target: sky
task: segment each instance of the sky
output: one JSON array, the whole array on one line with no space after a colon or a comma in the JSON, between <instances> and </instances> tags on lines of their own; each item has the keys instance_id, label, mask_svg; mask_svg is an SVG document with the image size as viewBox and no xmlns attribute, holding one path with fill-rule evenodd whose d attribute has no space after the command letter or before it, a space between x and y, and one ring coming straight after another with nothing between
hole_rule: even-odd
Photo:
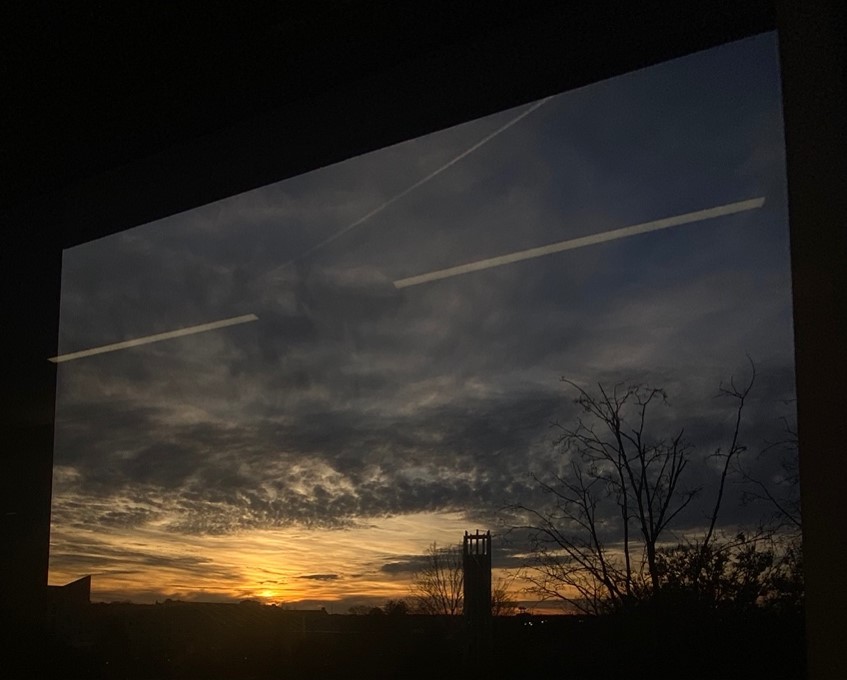
<instances>
[{"instance_id":1,"label":"sky","mask_svg":"<svg viewBox=\"0 0 847 680\"><path fill-rule=\"evenodd\" d=\"M258 600L295 606L327 606L334 611L408 595L410 579L430 544L456 545L465 531L492 529L496 574L507 577L522 564L527 545L508 530L511 504L540 507L547 502L536 481L562 465L551 422L572 422L578 411L563 377L585 386L639 381L667 389L669 406L656 415L664 433L684 427L696 454L685 483L704 487L706 501L718 477L711 453L731 435L732 405L715 397L722 380L743 379L752 357L758 374L743 429L746 468L767 483L779 483L778 459L760 452L794 416L794 370L784 152L776 37L764 34L485 117L66 250L63 262L59 355L234 317L256 315L249 322L59 363L49 582L57 585L91 573L93 600ZM409 277L643 223L758 198L762 207L412 285L396 285ZM733 484L720 522L728 530L757 522L761 508L741 502L742 485ZM704 526L705 505L695 505L673 528L682 537Z\"/></svg>"}]
</instances>

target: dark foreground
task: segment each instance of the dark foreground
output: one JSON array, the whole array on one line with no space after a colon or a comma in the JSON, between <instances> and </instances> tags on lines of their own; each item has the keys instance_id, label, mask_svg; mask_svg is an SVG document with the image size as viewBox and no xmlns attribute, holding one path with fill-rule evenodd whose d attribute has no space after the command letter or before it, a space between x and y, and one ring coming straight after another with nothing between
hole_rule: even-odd
<instances>
[{"instance_id":1,"label":"dark foreground","mask_svg":"<svg viewBox=\"0 0 847 680\"><path fill-rule=\"evenodd\" d=\"M803 618L795 614L754 613L678 617L674 620L649 614L597 618L522 616L493 619L489 641L478 654L470 650L462 617L388 616L344 616L315 612L298 612L252 604L233 605L172 603L160 605L94 604L52 620L50 632L28 642L22 638L16 650L21 662L17 674L4 672L4 677L120 679L199 678L269 679L276 678L613 678L804 678Z\"/></svg>"}]
</instances>

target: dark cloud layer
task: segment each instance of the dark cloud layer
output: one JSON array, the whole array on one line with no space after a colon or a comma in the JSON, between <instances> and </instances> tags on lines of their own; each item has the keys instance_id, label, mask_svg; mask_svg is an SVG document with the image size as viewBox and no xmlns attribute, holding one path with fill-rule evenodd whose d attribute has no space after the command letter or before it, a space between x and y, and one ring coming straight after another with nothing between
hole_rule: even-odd
<instances>
[{"instance_id":1,"label":"dark cloud layer","mask_svg":"<svg viewBox=\"0 0 847 680\"><path fill-rule=\"evenodd\" d=\"M577 408L560 375L586 385L639 380L668 388L671 407L655 414L660 433L685 428L696 455L686 483L703 487L702 502L681 519L681 527L701 524L718 474L707 456L728 441L732 405L713 398L721 381L744 373L749 352L760 372L743 424L749 470L762 480L776 477L779 460L754 453L779 434L781 416L793 418L790 282L779 91L771 37L767 36L558 97L443 174L336 241L287 267L283 264L350 224L516 115L510 111L70 250L64 255L61 344L65 352L249 312L259 315L255 323L72 362L59 367L54 525L119 529L160 523L163 531L212 535L279 526L344 527L384 516L453 510L493 525L508 505L545 503L532 475L543 477L562 464L549 424L573 420ZM391 284L397 277L759 195L767 197L762 210L399 290ZM740 504L742 488L732 486L724 519L727 525L754 521L758 509ZM413 571L420 558L406 555L380 567L388 575ZM83 547L68 546L53 555L84 570ZM338 575L317 573L299 577L321 581ZM511 565L519 547L498 557ZM139 569L153 556L137 555Z\"/></svg>"}]
</instances>

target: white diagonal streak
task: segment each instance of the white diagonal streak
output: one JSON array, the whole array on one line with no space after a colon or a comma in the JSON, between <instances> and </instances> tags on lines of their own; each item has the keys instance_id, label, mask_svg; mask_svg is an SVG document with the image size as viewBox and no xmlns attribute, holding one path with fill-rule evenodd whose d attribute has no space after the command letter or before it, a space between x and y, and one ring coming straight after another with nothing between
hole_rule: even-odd
<instances>
[{"instance_id":1,"label":"white diagonal streak","mask_svg":"<svg viewBox=\"0 0 847 680\"><path fill-rule=\"evenodd\" d=\"M394 286L399 289L474 272L560 252L687 224L760 208L765 202L764 196L751 199L643 223L511 253L430 272L394 281Z\"/></svg>"},{"instance_id":2,"label":"white diagonal streak","mask_svg":"<svg viewBox=\"0 0 847 680\"><path fill-rule=\"evenodd\" d=\"M205 332L258 320L258 316L253 313L239 316L156 334L64 354L49 358L51 362L60 363L91 356L149 344L161 341Z\"/></svg>"},{"instance_id":3,"label":"white diagonal streak","mask_svg":"<svg viewBox=\"0 0 847 680\"><path fill-rule=\"evenodd\" d=\"M533 104L519 114L436 169L362 216L317 244L271 271L270 275L300 260L331 243L384 210L434 178L477 150L536 110L549 101L552 97L548 97Z\"/></svg>"}]
</instances>

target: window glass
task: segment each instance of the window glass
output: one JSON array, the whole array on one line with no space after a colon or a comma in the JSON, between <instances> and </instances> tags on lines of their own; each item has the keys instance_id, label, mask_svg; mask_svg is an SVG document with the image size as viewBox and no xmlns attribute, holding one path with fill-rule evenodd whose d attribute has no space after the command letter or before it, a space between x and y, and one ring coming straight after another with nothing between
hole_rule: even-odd
<instances>
[{"instance_id":1,"label":"window glass","mask_svg":"<svg viewBox=\"0 0 847 680\"><path fill-rule=\"evenodd\" d=\"M664 493L672 494L656 545L668 560L678 546L727 546L740 536L778 561L798 539L791 291L781 100L775 35L767 34L686 57L456 126L70 249L64 253L49 583L59 585L90 574L92 601L150 604L167 600L258 603L347 614L403 598L414 606L417 582L436 551L460 544L464 531L492 531L494 583L517 605L535 614L584 612L590 599L570 583L550 581L550 559L564 556L533 541L546 520L568 536L580 535L575 517L555 508L578 469L597 495L596 534L611 565L624 570L625 539L631 541L633 586L650 587L651 571L633 494L625 538L613 459L584 457L593 440L615 444L601 395L626 398L624 435L636 439L639 385L662 389L648 409L641 452L665 461L676 436L686 465L669 489L657 464L643 476L659 508Z\"/></svg>"}]
</instances>

